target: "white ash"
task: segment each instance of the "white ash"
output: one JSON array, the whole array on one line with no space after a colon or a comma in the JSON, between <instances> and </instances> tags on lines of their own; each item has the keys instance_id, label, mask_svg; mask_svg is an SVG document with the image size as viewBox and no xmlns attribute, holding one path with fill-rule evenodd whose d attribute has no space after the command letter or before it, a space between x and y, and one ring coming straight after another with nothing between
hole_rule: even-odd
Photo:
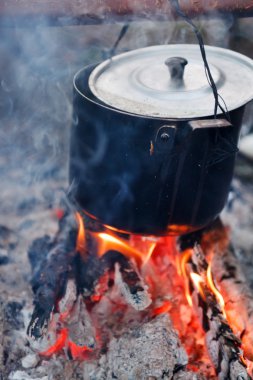
<instances>
[{"instance_id":1,"label":"white ash","mask_svg":"<svg viewBox=\"0 0 253 380\"><path fill-rule=\"evenodd\" d=\"M137 291L136 294L132 294L129 289L128 285L123 281L120 271L118 262L115 265L115 283L116 285L119 289L126 302L130 305L135 309L140 311L145 309L150 305L152 301L150 296L148 292L148 286L143 283L145 282L141 281L140 283L143 289L142 291Z\"/></svg>"},{"instance_id":2,"label":"white ash","mask_svg":"<svg viewBox=\"0 0 253 380\"><path fill-rule=\"evenodd\" d=\"M8 380L48 380L48 378L47 376L39 377L32 377L25 372L20 370L17 371L12 373L11 373Z\"/></svg>"},{"instance_id":3,"label":"white ash","mask_svg":"<svg viewBox=\"0 0 253 380\"><path fill-rule=\"evenodd\" d=\"M248 380L251 378L245 374L245 369L242 368L238 362L232 362L230 368L230 376L231 380ZM226 380L225 378L224 380Z\"/></svg>"},{"instance_id":4,"label":"white ash","mask_svg":"<svg viewBox=\"0 0 253 380\"><path fill-rule=\"evenodd\" d=\"M202 375L192 372L188 372L184 370L181 370L173 376L173 380L205 380L206 378Z\"/></svg>"},{"instance_id":5,"label":"white ash","mask_svg":"<svg viewBox=\"0 0 253 380\"><path fill-rule=\"evenodd\" d=\"M92 321L90 315L87 310L86 306L81 295L79 295L72 312L66 322L67 327L69 332L69 339L79 346L87 346L94 349L96 345L96 332Z\"/></svg>"},{"instance_id":6,"label":"white ash","mask_svg":"<svg viewBox=\"0 0 253 380\"><path fill-rule=\"evenodd\" d=\"M117 339L112 339L109 345L107 360L109 369L107 377L107 380L114 374L115 378L122 379L133 379L140 380L148 378L148 376L153 376L160 380L166 373L167 379L172 379L174 370L178 366L185 366L187 363L187 356L184 350L181 346L177 335L172 325L168 315L162 315L149 322L142 325L140 327L128 332Z\"/></svg>"},{"instance_id":7,"label":"white ash","mask_svg":"<svg viewBox=\"0 0 253 380\"><path fill-rule=\"evenodd\" d=\"M130 329L118 338L114 338L110 341L106 355L96 365L84 367L84 379L99 380L110 380L114 379L125 380L144 380L153 378L158 380L167 379L173 379L174 372L177 368L184 367L187 363L187 355L180 343L178 336L173 327L168 315L164 314L148 322L142 324L137 327Z\"/></svg>"},{"instance_id":8,"label":"white ash","mask_svg":"<svg viewBox=\"0 0 253 380\"><path fill-rule=\"evenodd\" d=\"M51 347L56 342L57 338L57 332L61 324L59 318L60 320L60 314L58 313L53 314L52 312L51 317L49 323L45 332L40 339L34 339L33 337L29 337L29 342L31 347L34 351L39 353L45 351Z\"/></svg>"},{"instance_id":9,"label":"white ash","mask_svg":"<svg viewBox=\"0 0 253 380\"><path fill-rule=\"evenodd\" d=\"M77 296L77 292L76 285L74 279L69 279L67 283L67 284L64 296L63 296L59 302L58 306L59 308L59 312L62 313L70 312L76 300Z\"/></svg>"},{"instance_id":10,"label":"white ash","mask_svg":"<svg viewBox=\"0 0 253 380\"><path fill-rule=\"evenodd\" d=\"M79 365L76 363L67 361L65 358L61 357L58 358L53 356L52 360L47 361L42 359L35 368L29 368L31 369L12 371L9 376L7 380L68 380L79 380L80 378L78 373Z\"/></svg>"},{"instance_id":11,"label":"white ash","mask_svg":"<svg viewBox=\"0 0 253 380\"><path fill-rule=\"evenodd\" d=\"M36 354L28 354L28 355L23 358L22 357L21 364L22 362L22 367L27 369L28 368L32 368L36 366L39 363L40 359L38 355Z\"/></svg>"}]
</instances>

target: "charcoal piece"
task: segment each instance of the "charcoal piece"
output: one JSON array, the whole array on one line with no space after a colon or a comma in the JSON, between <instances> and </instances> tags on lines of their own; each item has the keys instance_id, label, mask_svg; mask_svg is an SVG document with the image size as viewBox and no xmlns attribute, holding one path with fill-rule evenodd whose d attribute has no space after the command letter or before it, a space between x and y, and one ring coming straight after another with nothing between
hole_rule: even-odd
<instances>
[{"instance_id":1,"label":"charcoal piece","mask_svg":"<svg viewBox=\"0 0 253 380\"><path fill-rule=\"evenodd\" d=\"M216 230L223 227L222 223L219 217L218 217L207 226L201 229L188 234L182 235L178 238L177 243L179 247L179 250L182 251L186 250L186 249L194 247L195 244L200 244L202 240L203 235L207 234L206 233L215 229Z\"/></svg>"},{"instance_id":2,"label":"charcoal piece","mask_svg":"<svg viewBox=\"0 0 253 380\"><path fill-rule=\"evenodd\" d=\"M82 293L87 300L94 292L94 290L99 280L106 272L114 271L115 267L115 280L120 289L122 294L127 302L133 306L136 310L142 310L149 306L151 302L150 296L147 291L147 286L145 285L133 263L121 253L116 251L110 250L100 258L90 252L84 259L81 255L75 256L75 278L77 282L78 293Z\"/></svg>"},{"instance_id":3,"label":"charcoal piece","mask_svg":"<svg viewBox=\"0 0 253 380\"><path fill-rule=\"evenodd\" d=\"M124 262L124 265L117 263L115 265L115 282L125 299L128 304L129 304L137 310L143 310L147 308L151 303L151 298L147 290L147 287L131 263L127 261L128 262Z\"/></svg>"},{"instance_id":4,"label":"charcoal piece","mask_svg":"<svg viewBox=\"0 0 253 380\"><path fill-rule=\"evenodd\" d=\"M200 243L202 235L204 231L205 230L200 230L191 233L180 236L177 241L178 246L180 251L184 251L189 248L192 248L196 243Z\"/></svg>"},{"instance_id":5,"label":"charcoal piece","mask_svg":"<svg viewBox=\"0 0 253 380\"><path fill-rule=\"evenodd\" d=\"M109 267L99 260L95 253L92 255L92 251L84 261L83 257L80 255L76 255L74 262L75 277L77 285L78 293L82 293L86 298L90 297L93 293L94 289L100 278L109 268Z\"/></svg>"},{"instance_id":6,"label":"charcoal piece","mask_svg":"<svg viewBox=\"0 0 253 380\"><path fill-rule=\"evenodd\" d=\"M75 277L77 281L78 290L84 294L86 298L87 297L91 296L98 281L103 275L106 271L114 271L115 264L119 263L123 276L132 294L136 294L137 290L143 290L139 276L133 268L133 266L130 262L124 255L119 252L111 250L109 251L100 258L96 254L95 247L90 246L90 251L85 259L79 255L75 257Z\"/></svg>"},{"instance_id":7,"label":"charcoal piece","mask_svg":"<svg viewBox=\"0 0 253 380\"><path fill-rule=\"evenodd\" d=\"M42 262L44 261L49 251L52 249L53 245L53 240L47 235L46 235L42 237L34 240L28 250L28 257L32 268L32 272L33 276L32 283L35 283L37 277L37 273L38 273L41 267Z\"/></svg>"},{"instance_id":8,"label":"charcoal piece","mask_svg":"<svg viewBox=\"0 0 253 380\"><path fill-rule=\"evenodd\" d=\"M30 250L29 256L32 260L35 270L32 277L31 283L34 294L34 308L31 320L28 329L28 334L36 338L40 338L43 334L47 326L50 315L58 301L64 294L69 274L73 271L74 259L76 254L75 249L76 245L77 227L72 215L66 215L59 225L59 230L54 240L52 248L47 252L45 254L44 258L40 260L40 264L38 267L34 262L34 253Z\"/></svg>"}]
</instances>

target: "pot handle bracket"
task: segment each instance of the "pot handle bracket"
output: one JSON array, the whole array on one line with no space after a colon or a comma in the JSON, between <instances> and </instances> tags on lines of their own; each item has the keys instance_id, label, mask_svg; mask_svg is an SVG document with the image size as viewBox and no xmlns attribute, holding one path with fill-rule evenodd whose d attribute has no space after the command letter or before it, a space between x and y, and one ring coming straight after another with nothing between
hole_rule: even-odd
<instances>
[{"instance_id":1,"label":"pot handle bracket","mask_svg":"<svg viewBox=\"0 0 253 380\"><path fill-rule=\"evenodd\" d=\"M160 153L164 152L168 153L169 152L173 149L176 132L176 125L162 125L157 131L154 140L154 144L155 150L159 151Z\"/></svg>"},{"instance_id":2,"label":"pot handle bracket","mask_svg":"<svg viewBox=\"0 0 253 380\"><path fill-rule=\"evenodd\" d=\"M204 119L200 120L194 120L189 122L189 124L193 130L200 128L212 128L227 127L231 127L232 125L228 120L224 119Z\"/></svg>"},{"instance_id":3,"label":"pot handle bracket","mask_svg":"<svg viewBox=\"0 0 253 380\"><path fill-rule=\"evenodd\" d=\"M216 128L217 130L216 143L210 151L206 161L206 167L209 167L220 162L229 157L234 155L238 152L238 148L236 143L230 138L225 138L218 132L219 128L228 127L232 127L232 124L228 120L224 119L207 119L203 120L194 120L189 122L193 132L196 130L206 128Z\"/></svg>"}]
</instances>

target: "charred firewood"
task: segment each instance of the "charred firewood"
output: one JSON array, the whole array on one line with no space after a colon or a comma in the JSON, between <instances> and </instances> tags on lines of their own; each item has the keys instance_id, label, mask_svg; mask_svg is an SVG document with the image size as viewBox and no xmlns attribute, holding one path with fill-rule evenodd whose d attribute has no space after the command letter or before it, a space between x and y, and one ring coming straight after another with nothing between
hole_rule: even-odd
<instances>
[{"instance_id":1,"label":"charred firewood","mask_svg":"<svg viewBox=\"0 0 253 380\"><path fill-rule=\"evenodd\" d=\"M216 283L223 296L225 304L226 312L228 319L235 322L233 325L233 330L241 339L245 357L252 361L253 357L252 349L253 345L253 295L251 290L248 285L247 280L236 256L236 251L229 242L229 237L227 231L221 223L214 228L203 235L202 244L206 252L211 259L213 276Z\"/></svg>"},{"instance_id":2,"label":"charred firewood","mask_svg":"<svg viewBox=\"0 0 253 380\"><path fill-rule=\"evenodd\" d=\"M148 306L151 301L146 288L144 284L132 262L119 252L113 251L108 251L101 257L96 256L96 242L89 230L86 237L84 252L78 252L77 239L78 233L77 224L72 214L67 214L59 221L59 231L54 239L51 239L47 236L36 240L30 248L28 254L32 269L32 276L31 283L34 294L34 309L30 323L28 327L28 334L36 338L40 338L47 329L49 319L52 312L57 313L61 308L60 304L64 303L68 293L67 288L67 281L73 279L76 289L76 299L80 293L86 302L90 303L100 279L105 273L115 271L116 275L115 278L127 303L131 304L136 310L142 310ZM88 224L93 232L98 230L98 224ZM77 301L73 298L71 308Z\"/></svg>"},{"instance_id":3,"label":"charred firewood","mask_svg":"<svg viewBox=\"0 0 253 380\"><path fill-rule=\"evenodd\" d=\"M60 221L58 233L53 241L46 237L35 241L30 248L28 254L32 268L32 276L31 283L34 294L34 309L28 329L28 334L35 338L39 338L43 335L43 331L47 326L50 315L58 301L64 294L68 277L73 270L73 266L75 255L75 250L77 230L76 224L72 215L67 215Z\"/></svg>"},{"instance_id":4,"label":"charred firewood","mask_svg":"<svg viewBox=\"0 0 253 380\"><path fill-rule=\"evenodd\" d=\"M245 380L250 379L248 374L242 357L241 342L234 334L223 314L215 295L208 285L207 274L208 265L203 252L199 245L194 246L191 257L187 264L187 269L189 276L191 295L195 306L199 315L203 328L206 333L206 339L208 350L214 364L219 380L232 380L236 379Z\"/></svg>"},{"instance_id":5,"label":"charred firewood","mask_svg":"<svg viewBox=\"0 0 253 380\"><path fill-rule=\"evenodd\" d=\"M129 304L137 310L143 310L148 307L151 303L151 299L149 294L147 285L145 285L143 281L131 262L125 259L124 265L117 263L115 265L115 281L127 303Z\"/></svg>"},{"instance_id":6,"label":"charred firewood","mask_svg":"<svg viewBox=\"0 0 253 380\"><path fill-rule=\"evenodd\" d=\"M105 267L106 267L110 270L115 270L115 281L120 291L126 302L137 310L142 310L149 306L151 302L150 296L147 291L147 287L144 283L133 262L132 262L122 254L118 252L114 251L110 251L102 257L101 261Z\"/></svg>"},{"instance_id":7,"label":"charred firewood","mask_svg":"<svg viewBox=\"0 0 253 380\"><path fill-rule=\"evenodd\" d=\"M111 272L115 270L115 280L126 302L132 306L137 310L142 310L149 306L151 302L150 297L147 291L147 287L143 282L137 269L133 263L122 254L116 251L109 251L99 259L96 255L90 255L84 263L82 257L77 258L78 262L78 272L76 276L78 279L79 288L84 297L88 298L94 294L96 286L98 283L100 278L107 272Z\"/></svg>"}]
</instances>

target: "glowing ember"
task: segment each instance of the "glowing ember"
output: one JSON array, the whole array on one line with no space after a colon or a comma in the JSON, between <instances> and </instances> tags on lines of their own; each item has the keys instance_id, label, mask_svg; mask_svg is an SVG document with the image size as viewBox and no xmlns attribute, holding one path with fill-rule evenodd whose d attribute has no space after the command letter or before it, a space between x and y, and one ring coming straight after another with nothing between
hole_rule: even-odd
<instances>
[{"instance_id":1,"label":"glowing ember","mask_svg":"<svg viewBox=\"0 0 253 380\"><path fill-rule=\"evenodd\" d=\"M92 351L89 347L85 346L79 346L70 340L68 338L68 328L64 328L59 331L59 332L55 343L48 349L46 351L40 352L40 356L47 358L49 358L55 354L59 353L65 349L67 350L70 356L74 359L83 359L85 354L88 352L92 352Z\"/></svg>"},{"instance_id":2,"label":"glowing ember","mask_svg":"<svg viewBox=\"0 0 253 380\"><path fill-rule=\"evenodd\" d=\"M45 351L40 353L40 355L46 357L50 357L56 353L62 350L65 346L68 335L68 331L66 328L59 331L57 339L55 343L49 349Z\"/></svg>"},{"instance_id":3,"label":"glowing ember","mask_svg":"<svg viewBox=\"0 0 253 380\"><path fill-rule=\"evenodd\" d=\"M92 352L92 351L89 347L85 346L79 346L73 342L71 341L69 341L68 344L69 350L71 355L73 359L83 359L85 354Z\"/></svg>"},{"instance_id":4,"label":"glowing ember","mask_svg":"<svg viewBox=\"0 0 253 380\"><path fill-rule=\"evenodd\" d=\"M154 316L169 312L170 311L172 307L172 303L169 301L165 301L161 306L156 308L153 310L153 314Z\"/></svg>"},{"instance_id":5,"label":"glowing ember","mask_svg":"<svg viewBox=\"0 0 253 380\"><path fill-rule=\"evenodd\" d=\"M60 208L56 208L55 210L54 208L54 214L57 219L60 220L63 218L64 214L64 210Z\"/></svg>"}]
</instances>

